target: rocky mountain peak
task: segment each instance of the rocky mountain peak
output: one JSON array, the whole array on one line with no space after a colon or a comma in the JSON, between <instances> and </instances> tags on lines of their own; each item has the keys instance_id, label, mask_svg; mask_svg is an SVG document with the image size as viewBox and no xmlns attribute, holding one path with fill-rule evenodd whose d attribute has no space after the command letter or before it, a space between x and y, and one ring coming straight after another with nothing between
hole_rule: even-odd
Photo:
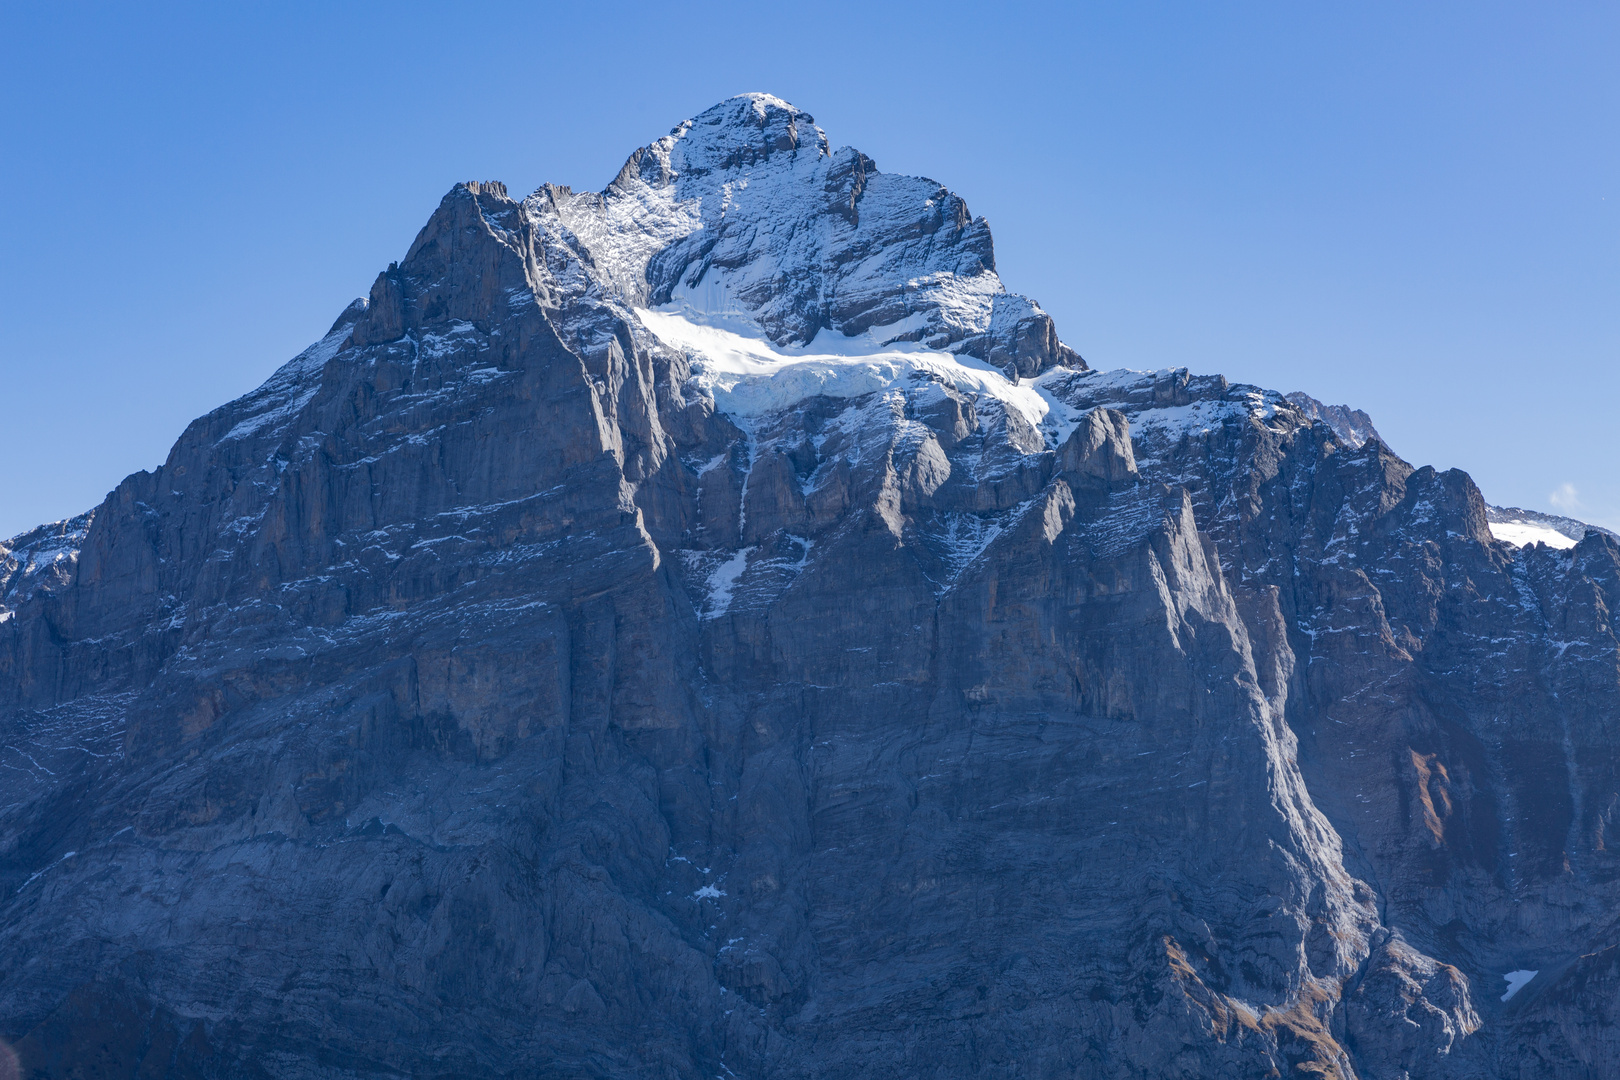
<instances>
[{"instance_id":1,"label":"rocky mountain peak","mask_svg":"<svg viewBox=\"0 0 1620 1080\"><path fill-rule=\"evenodd\" d=\"M676 126L667 138L654 145L666 150L671 171L690 180L702 175L753 167L771 160L774 155L790 154L803 149L821 157L830 154L828 139L811 115L776 97L762 93L747 93L727 99Z\"/></svg>"},{"instance_id":2,"label":"rocky mountain peak","mask_svg":"<svg viewBox=\"0 0 1620 1080\"><path fill-rule=\"evenodd\" d=\"M1030 299L1006 292L997 274L989 225L969 212L964 200L933 180L881 173L872 159L848 146L835 151L810 115L771 95L747 94L721 102L632 154L614 181L602 193L575 195L544 187L526 203L556 247L573 253L569 263L600 285L603 296L631 308L678 306L699 316L748 319L778 346L806 347L820 336L870 339L874 344L911 343L985 360L1014 378L1029 378L1057 366L1084 368L1084 360L1059 340L1052 319Z\"/></svg>"},{"instance_id":3,"label":"rocky mountain peak","mask_svg":"<svg viewBox=\"0 0 1620 1080\"><path fill-rule=\"evenodd\" d=\"M500 183L458 183L366 297L258 389L192 422L159 468L130 475L94 511L0 544L0 1035L32 1078L95 1075L348 1080L394 1076L1128 1078L1309 1075L1337 1080L1574 1080L1620 1058L1620 543L1594 528L1562 545L1493 539L1498 520L1466 473L1408 465L1356 418L1211 374L1087 370L1034 303L1000 286L986 223L934 180L885 174L783 102L757 94L725 102L642 149L601 193L546 186L519 202Z\"/></svg>"},{"instance_id":4,"label":"rocky mountain peak","mask_svg":"<svg viewBox=\"0 0 1620 1080\"><path fill-rule=\"evenodd\" d=\"M1370 439L1381 439L1367 412L1344 405L1328 405L1301 391L1295 391L1286 395L1287 399L1304 413L1309 419L1322 422L1348 445L1358 448Z\"/></svg>"}]
</instances>

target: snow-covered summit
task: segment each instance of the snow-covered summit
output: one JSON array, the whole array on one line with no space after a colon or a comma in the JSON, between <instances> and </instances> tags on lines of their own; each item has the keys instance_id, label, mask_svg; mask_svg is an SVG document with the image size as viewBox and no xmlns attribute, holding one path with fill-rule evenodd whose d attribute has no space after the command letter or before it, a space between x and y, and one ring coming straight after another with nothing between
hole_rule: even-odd
<instances>
[{"instance_id":1,"label":"snow-covered summit","mask_svg":"<svg viewBox=\"0 0 1620 1080\"><path fill-rule=\"evenodd\" d=\"M872 338L883 344L909 342L975 357L1015 377L1031 377L1057 366L1084 368L1084 360L1058 340L1052 320L1030 299L1007 292L996 273L991 233L985 219L973 217L961 198L931 179L882 173L869 157L850 147L835 150L809 114L768 94L745 94L722 102L675 127L670 134L634 152L611 184L598 194L544 186L524 204L553 249L563 291L598 289L604 299L636 310L679 304L703 315L744 316L779 346L805 346L823 332Z\"/></svg>"},{"instance_id":2,"label":"snow-covered summit","mask_svg":"<svg viewBox=\"0 0 1620 1080\"><path fill-rule=\"evenodd\" d=\"M828 139L809 114L770 94L748 93L732 97L679 124L665 137L647 148L654 160L662 160L675 173L690 179L711 172L754 166L767 161L773 154L797 151L801 146L824 157L830 153Z\"/></svg>"}]
</instances>

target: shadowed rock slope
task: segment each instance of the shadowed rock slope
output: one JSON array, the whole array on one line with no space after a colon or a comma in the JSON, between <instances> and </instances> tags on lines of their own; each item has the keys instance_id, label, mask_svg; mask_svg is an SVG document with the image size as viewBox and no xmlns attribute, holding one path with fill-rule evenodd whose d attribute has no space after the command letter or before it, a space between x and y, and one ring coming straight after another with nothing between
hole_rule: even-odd
<instances>
[{"instance_id":1,"label":"shadowed rock slope","mask_svg":"<svg viewBox=\"0 0 1620 1080\"><path fill-rule=\"evenodd\" d=\"M885 174L780 100L751 94L722 103L634 155L602 194L547 187L520 203L499 184L458 184L408 250L322 339L253 393L192 423L159 469L130 476L93 513L0 545L0 1026L30 1076L381 1077L1601 1077L1620 1064L1620 859L1608 844L1620 810L1620 544L1594 529L1568 551L1493 541L1480 494L1465 474L1412 468L1374 438L1353 446L1276 393L1185 372L1089 372L1035 304L1000 288L987 226L934 182ZM1506 973L1538 972L1505 1002Z\"/></svg>"}]
</instances>

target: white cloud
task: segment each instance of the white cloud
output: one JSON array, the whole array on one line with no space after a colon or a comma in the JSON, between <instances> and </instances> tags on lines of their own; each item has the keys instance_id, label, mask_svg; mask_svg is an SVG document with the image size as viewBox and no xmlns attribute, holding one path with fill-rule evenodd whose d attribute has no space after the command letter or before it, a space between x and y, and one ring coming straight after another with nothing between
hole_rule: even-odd
<instances>
[{"instance_id":1,"label":"white cloud","mask_svg":"<svg viewBox=\"0 0 1620 1080\"><path fill-rule=\"evenodd\" d=\"M1557 487L1548 497L1548 502L1556 509L1565 513L1573 513L1579 508L1581 504L1576 487L1572 483L1566 482Z\"/></svg>"}]
</instances>

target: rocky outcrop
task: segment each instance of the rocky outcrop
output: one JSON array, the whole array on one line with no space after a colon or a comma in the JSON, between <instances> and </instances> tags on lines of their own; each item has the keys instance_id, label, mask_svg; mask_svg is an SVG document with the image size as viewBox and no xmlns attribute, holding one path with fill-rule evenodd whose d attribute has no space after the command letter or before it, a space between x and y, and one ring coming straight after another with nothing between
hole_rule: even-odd
<instances>
[{"instance_id":1,"label":"rocky outcrop","mask_svg":"<svg viewBox=\"0 0 1620 1080\"><path fill-rule=\"evenodd\" d=\"M1567 552L1495 541L1480 494L1465 474L1412 468L1375 439L1354 446L1274 392L1186 372L1092 372L1061 348L1036 307L999 289L986 228L932 182L885 176L785 103L755 94L723 103L638 153L601 195L548 188L517 202L497 183L453 188L405 256L314 345L255 392L192 423L158 471L131 476L90 516L28 534L0 551L0 1030L32 1075L367 1076L1584 1077L1612 1065L1613 871L1620 545L1594 530ZM1537 973L1504 1002L1503 975Z\"/></svg>"},{"instance_id":2,"label":"rocky outcrop","mask_svg":"<svg viewBox=\"0 0 1620 1080\"><path fill-rule=\"evenodd\" d=\"M1368 414L1361 410L1342 405L1326 405L1306 393L1297 391L1286 395L1287 400L1297 408L1310 420L1323 422L1343 443L1357 450L1370 439L1381 439Z\"/></svg>"}]
</instances>

